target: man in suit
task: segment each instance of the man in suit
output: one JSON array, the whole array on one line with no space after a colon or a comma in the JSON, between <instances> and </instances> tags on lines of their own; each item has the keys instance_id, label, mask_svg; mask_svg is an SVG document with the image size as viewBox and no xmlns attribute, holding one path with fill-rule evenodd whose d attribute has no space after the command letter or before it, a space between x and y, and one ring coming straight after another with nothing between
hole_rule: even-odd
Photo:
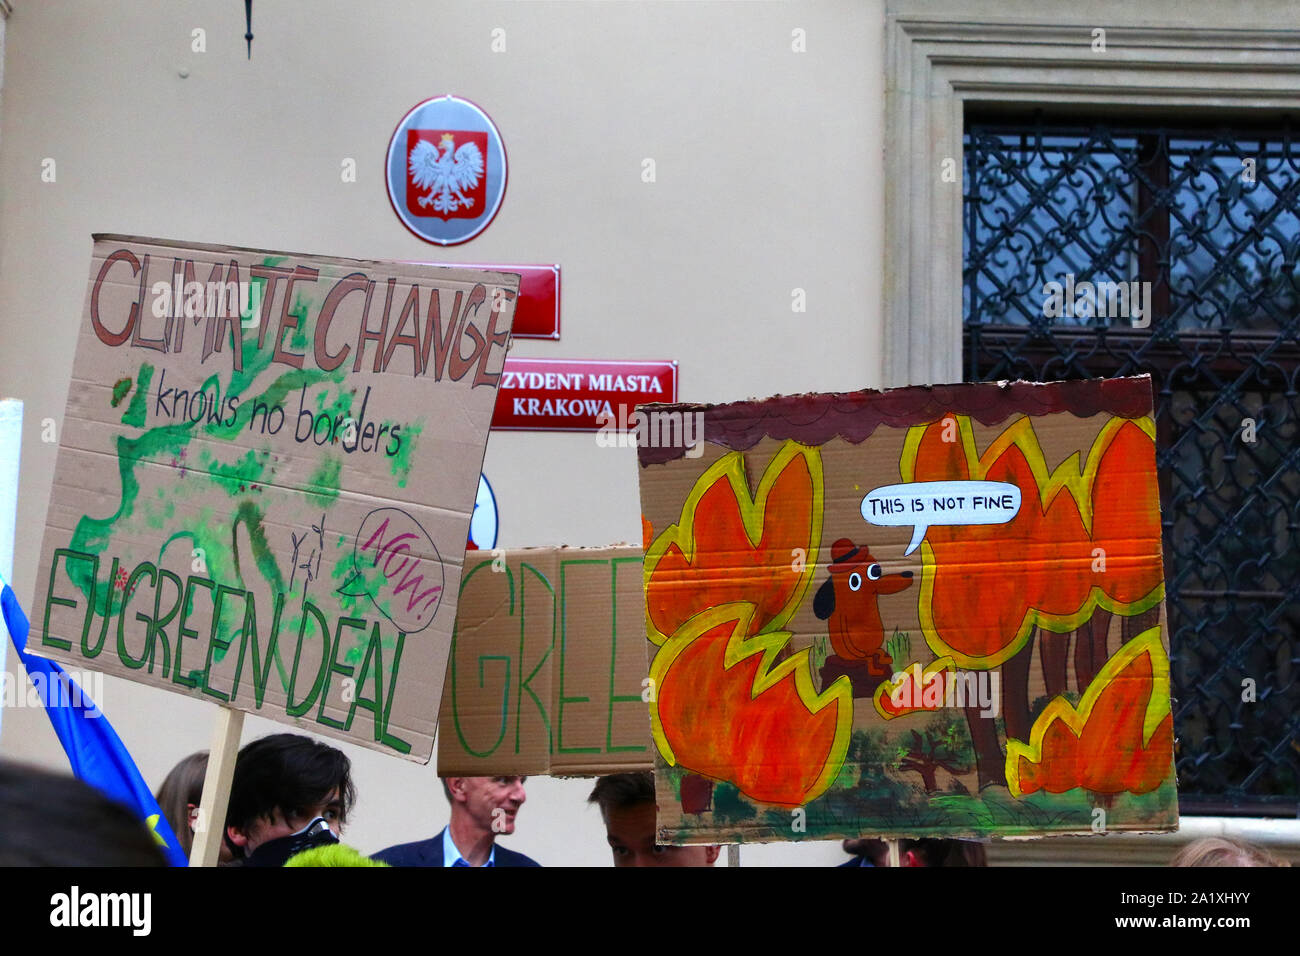
<instances>
[{"instance_id":1,"label":"man in suit","mask_svg":"<svg viewBox=\"0 0 1300 956\"><path fill-rule=\"evenodd\" d=\"M396 866L448 867L491 866L540 866L537 862L522 854L496 845L496 837L514 833L516 815L526 798L524 786L526 778L519 776L442 778L444 791L451 805L450 823L436 836L425 840L394 846L373 854L372 858Z\"/></svg>"}]
</instances>

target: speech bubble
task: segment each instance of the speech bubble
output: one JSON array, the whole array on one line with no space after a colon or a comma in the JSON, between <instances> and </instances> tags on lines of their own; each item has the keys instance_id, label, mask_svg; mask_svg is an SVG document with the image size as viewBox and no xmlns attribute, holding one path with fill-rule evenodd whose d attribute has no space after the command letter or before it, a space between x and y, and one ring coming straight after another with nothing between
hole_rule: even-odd
<instances>
[{"instance_id":1,"label":"speech bubble","mask_svg":"<svg viewBox=\"0 0 1300 956\"><path fill-rule=\"evenodd\" d=\"M880 526L914 526L913 536L905 554L909 555L916 550L931 525L986 525L1007 523L1017 515L1022 503L1021 489L1013 483L975 480L952 480L894 484L875 488L864 497L861 504L862 517L869 523Z\"/></svg>"},{"instance_id":2,"label":"speech bubble","mask_svg":"<svg viewBox=\"0 0 1300 956\"><path fill-rule=\"evenodd\" d=\"M353 572L337 592L351 596L367 596L383 616L406 634L418 633L431 624L441 603L445 577L440 556L430 536L413 517L398 508L381 508L370 512L363 521L354 539Z\"/></svg>"}]
</instances>

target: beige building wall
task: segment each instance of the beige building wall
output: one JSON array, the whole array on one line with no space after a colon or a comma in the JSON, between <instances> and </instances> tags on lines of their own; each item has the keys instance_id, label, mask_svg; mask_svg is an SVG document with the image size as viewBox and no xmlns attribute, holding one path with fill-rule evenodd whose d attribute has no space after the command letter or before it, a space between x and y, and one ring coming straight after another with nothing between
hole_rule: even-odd
<instances>
[{"instance_id":1,"label":"beige building wall","mask_svg":"<svg viewBox=\"0 0 1300 956\"><path fill-rule=\"evenodd\" d=\"M94 231L356 257L510 263L557 262L563 269L562 340L517 342L514 354L531 357L677 359L682 400L713 401L812 390L845 390L881 385L884 8L879 0L659 3L282 0L254 3L252 60L246 60L242 4L213 0L30 1L18 3L7 25L0 155L0 391L27 403L14 587L29 607L56 449L41 441L42 420L62 420ZM392 128L415 102L449 91L473 100L494 117L511 160L506 198L492 227L467 245L442 250L411 237L390 210L381 172ZM634 450L598 448L590 435L493 433L484 466L501 503L501 546L594 545L640 539ZM434 834L448 814L433 770L349 746L361 798L347 840L365 851ZM214 706L108 678L101 705L155 787L179 757L208 746ZM584 804L590 782L534 779L511 846L550 864L609 864L598 814ZM4 714L0 753L58 767L67 763L42 711L13 707ZM744 863L828 863L845 859L836 844L744 848ZM283 727L250 717L244 741ZM342 162L356 160L357 182L341 181ZM206 53L192 52L192 30L205 30ZM806 312L791 311L795 289L805 290ZM655 182L641 181L646 158L655 160ZM496 28L504 30L505 52L492 52ZM55 182L41 181L46 159L54 161Z\"/></svg>"},{"instance_id":2,"label":"beige building wall","mask_svg":"<svg viewBox=\"0 0 1300 956\"><path fill-rule=\"evenodd\" d=\"M254 4L253 59L245 59L243 5L220 0L19 0L4 30L0 171L0 393L27 403L14 587L29 607L56 449L40 440L44 419L62 420L93 232L112 232L364 258L559 263L563 270L563 339L516 343L516 356L678 360L683 401L705 401L894 384L887 369L958 367L960 229L930 212L936 195L926 152L959 140L960 113L900 78L891 100L925 119L920 150L886 140L886 42L897 43L897 22L948 17L958 37L993 39L1006 24L1025 21L1089 44L1094 27L1142 26L1148 33L1111 33L1113 58L1089 61L1077 97L1173 110L1180 88L1131 46L1147 37L1157 58L1205 56L1218 65L1188 73L1246 90L1243 107L1297 101L1290 47L1300 16L1286 0L1055 3L1027 0L791 0L784 2L558 2L279 0ZM473 242L444 251L411 237L389 209L381 171L392 128L414 103L448 91L478 102L498 123L510 157L509 188L496 222ZM634 452L598 448L590 435L493 433L484 466L500 500L502 547L640 540ZM347 840L365 851L434 834L448 814L433 770L350 746L361 799ZM153 785L181 756L208 746L214 707L108 677L101 704ZM994 862L1164 862L1185 839L1227 829L1300 860L1297 823L1185 819L1182 835L995 844ZM591 783L534 778L512 845L549 864L608 865L599 816L583 803ZM1048 77L1071 59L1043 60L1043 45L1002 40L977 67L997 98L1044 101ZM4 711L0 754L67 767L44 713L18 706ZM743 864L827 864L845 859L835 843L745 847ZM886 275L886 189L893 207L891 246L915 257ZM249 717L245 742L284 726ZM357 182L341 180L344 160L356 160ZM655 160L655 182L642 182L643 159ZM193 30L205 30L206 53L193 52ZM806 312L791 311L794 289L805 293ZM1278 64L1274 73L1249 71L1251 61ZM885 183L885 150L897 175Z\"/></svg>"}]
</instances>

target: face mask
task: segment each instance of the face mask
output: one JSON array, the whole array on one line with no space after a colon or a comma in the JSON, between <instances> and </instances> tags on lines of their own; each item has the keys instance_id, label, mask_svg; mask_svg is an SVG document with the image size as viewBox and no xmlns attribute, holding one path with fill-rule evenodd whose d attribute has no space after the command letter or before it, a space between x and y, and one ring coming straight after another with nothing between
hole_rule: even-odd
<instances>
[{"instance_id":1,"label":"face mask","mask_svg":"<svg viewBox=\"0 0 1300 956\"><path fill-rule=\"evenodd\" d=\"M322 842L338 842L337 837L332 831L328 822L322 817L317 816L304 827L292 834L288 838L316 838L328 834L335 839L323 838Z\"/></svg>"},{"instance_id":2,"label":"face mask","mask_svg":"<svg viewBox=\"0 0 1300 956\"><path fill-rule=\"evenodd\" d=\"M337 844L340 840L332 831L328 822L323 817L316 817L305 826L295 833L269 841L261 845L245 861L245 866L266 867L280 867L291 857L306 850L325 845Z\"/></svg>"}]
</instances>

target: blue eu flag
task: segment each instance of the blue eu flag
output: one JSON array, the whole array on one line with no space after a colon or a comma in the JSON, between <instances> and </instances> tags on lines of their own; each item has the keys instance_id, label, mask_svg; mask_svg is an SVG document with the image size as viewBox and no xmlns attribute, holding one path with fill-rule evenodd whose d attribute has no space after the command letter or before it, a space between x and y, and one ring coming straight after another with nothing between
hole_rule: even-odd
<instances>
[{"instance_id":1,"label":"blue eu flag","mask_svg":"<svg viewBox=\"0 0 1300 956\"><path fill-rule=\"evenodd\" d=\"M134 810L150 829L170 864L174 866L187 866L187 861L178 841L130 755L99 708L86 697L59 664L26 652L29 622L10 586L0 581L0 609L18 654L41 696L54 729L67 754L74 774L80 779L96 787L109 797ZM52 706L49 695L55 687L57 692Z\"/></svg>"}]
</instances>

